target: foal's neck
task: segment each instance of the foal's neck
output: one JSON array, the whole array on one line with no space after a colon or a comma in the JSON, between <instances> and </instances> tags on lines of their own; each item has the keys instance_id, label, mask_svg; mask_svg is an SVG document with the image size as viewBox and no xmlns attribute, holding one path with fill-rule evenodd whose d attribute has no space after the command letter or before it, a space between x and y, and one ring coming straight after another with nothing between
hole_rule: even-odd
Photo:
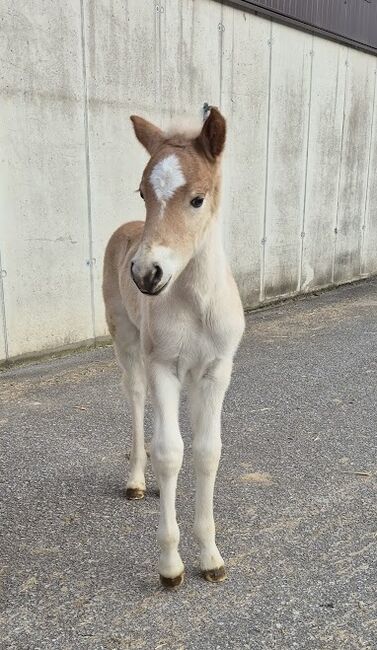
<instances>
[{"instance_id":1,"label":"foal's neck","mask_svg":"<svg viewBox=\"0 0 377 650\"><path fill-rule=\"evenodd\" d=\"M205 308L212 300L216 294L222 290L226 281L228 268L222 240L221 223L219 218L215 216L206 233L200 247L183 272L181 276L183 290L188 295L189 299L193 299L201 308Z\"/></svg>"}]
</instances>

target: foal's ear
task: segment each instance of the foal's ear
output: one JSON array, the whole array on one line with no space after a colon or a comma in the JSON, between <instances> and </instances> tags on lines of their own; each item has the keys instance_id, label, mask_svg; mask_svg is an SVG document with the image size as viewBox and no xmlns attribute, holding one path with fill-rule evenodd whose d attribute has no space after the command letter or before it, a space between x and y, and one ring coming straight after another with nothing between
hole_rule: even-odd
<instances>
[{"instance_id":1,"label":"foal's ear","mask_svg":"<svg viewBox=\"0 0 377 650\"><path fill-rule=\"evenodd\" d=\"M133 124L134 129L136 136L139 141L151 155L157 148L162 142L164 138L163 133L160 129L145 119L135 115L132 115L130 118Z\"/></svg>"},{"instance_id":2,"label":"foal's ear","mask_svg":"<svg viewBox=\"0 0 377 650\"><path fill-rule=\"evenodd\" d=\"M203 125L200 135L196 138L196 142L210 160L216 159L222 152L224 148L226 136L226 121L217 108L211 107L209 115Z\"/></svg>"}]
</instances>

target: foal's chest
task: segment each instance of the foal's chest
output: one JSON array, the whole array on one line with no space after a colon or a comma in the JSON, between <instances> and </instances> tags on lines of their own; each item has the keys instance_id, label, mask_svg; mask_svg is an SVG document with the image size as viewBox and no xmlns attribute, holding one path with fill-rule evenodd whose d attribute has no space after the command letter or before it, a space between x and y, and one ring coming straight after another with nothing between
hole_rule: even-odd
<instances>
[{"instance_id":1,"label":"foal's chest","mask_svg":"<svg viewBox=\"0 0 377 650\"><path fill-rule=\"evenodd\" d=\"M183 306L178 307L166 304L164 309L157 314L150 312L143 328L143 338L145 353L153 352L153 356L165 361L175 361L179 360L179 364L191 368L197 365L202 365L230 352L234 345L234 335L225 315L217 312L211 308L201 310Z\"/></svg>"}]
</instances>

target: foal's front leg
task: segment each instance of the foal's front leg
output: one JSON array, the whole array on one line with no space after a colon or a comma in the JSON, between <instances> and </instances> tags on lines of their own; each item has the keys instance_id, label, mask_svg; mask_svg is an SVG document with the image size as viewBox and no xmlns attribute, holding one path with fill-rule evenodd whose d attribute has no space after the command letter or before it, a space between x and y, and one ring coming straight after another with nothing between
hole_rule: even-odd
<instances>
[{"instance_id":1,"label":"foal's front leg","mask_svg":"<svg viewBox=\"0 0 377 650\"><path fill-rule=\"evenodd\" d=\"M221 453L221 414L223 400L230 380L232 364L232 359L222 359L214 361L199 380L191 385L190 391L191 415L193 434L193 453L196 476L196 496L194 532L200 546L200 565L203 577L212 582L220 582L226 578L224 563L215 541L215 524L213 514L213 499L215 480Z\"/></svg>"},{"instance_id":2,"label":"foal's front leg","mask_svg":"<svg viewBox=\"0 0 377 650\"><path fill-rule=\"evenodd\" d=\"M184 567L178 551L179 540L180 536L176 518L175 504L177 480L183 457L183 442L180 433L178 420L179 400L181 385L178 379L169 366L153 363L149 369L150 386L154 405L155 417L155 430L151 445L151 454L152 464L157 477L160 489L160 517L157 536L160 546L159 572L162 584L167 587L175 587L180 585L184 578Z\"/></svg>"}]
</instances>

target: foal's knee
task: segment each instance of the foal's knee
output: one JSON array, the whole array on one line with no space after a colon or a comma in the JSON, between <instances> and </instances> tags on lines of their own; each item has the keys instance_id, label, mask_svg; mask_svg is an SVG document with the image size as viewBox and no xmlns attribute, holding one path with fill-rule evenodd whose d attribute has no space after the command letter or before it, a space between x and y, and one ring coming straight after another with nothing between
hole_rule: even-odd
<instances>
[{"instance_id":1,"label":"foal's knee","mask_svg":"<svg viewBox=\"0 0 377 650\"><path fill-rule=\"evenodd\" d=\"M205 474L209 474L216 472L219 462L221 454L221 439L201 439L196 441L194 439L193 448L193 454L195 469L201 473Z\"/></svg>"},{"instance_id":2,"label":"foal's knee","mask_svg":"<svg viewBox=\"0 0 377 650\"><path fill-rule=\"evenodd\" d=\"M167 477L176 475L179 471L181 467L183 458L183 441L179 436L173 440L167 440L154 437L151 444L151 459L155 472L161 477Z\"/></svg>"}]
</instances>

